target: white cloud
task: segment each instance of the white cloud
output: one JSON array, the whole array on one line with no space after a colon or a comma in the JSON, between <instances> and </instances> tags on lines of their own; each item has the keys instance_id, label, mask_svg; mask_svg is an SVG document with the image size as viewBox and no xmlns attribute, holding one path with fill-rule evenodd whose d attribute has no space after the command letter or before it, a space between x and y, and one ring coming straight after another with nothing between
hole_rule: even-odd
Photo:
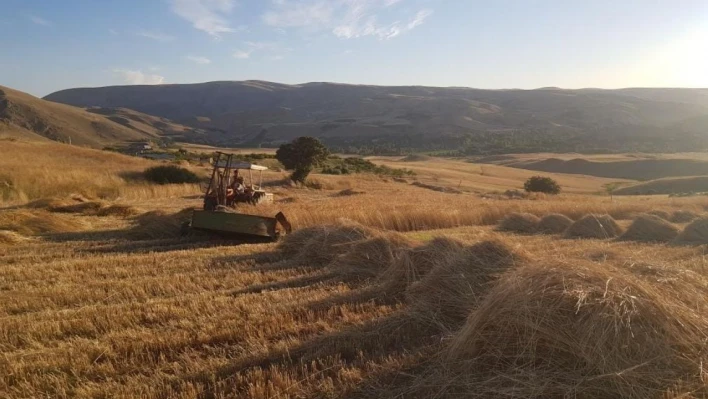
<instances>
[{"instance_id":1,"label":"white cloud","mask_svg":"<svg viewBox=\"0 0 708 399\"><path fill-rule=\"evenodd\" d=\"M201 65L206 65L211 63L212 61L209 59L205 57L199 56L194 56L190 55L186 57L186 58L191 61Z\"/></svg>"},{"instance_id":2,"label":"white cloud","mask_svg":"<svg viewBox=\"0 0 708 399\"><path fill-rule=\"evenodd\" d=\"M399 36L419 26L432 14L432 10L420 10L415 15L406 17L397 6L404 0L308 0L304 1L284 0L272 0L272 5L270 10L263 14L262 18L265 23L278 29L289 28L302 28L310 30L330 30L336 37L349 39L370 36L376 37L382 40L389 39Z\"/></svg>"},{"instance_id":3,"label":"white cloud","mask_svg":"<svg viewBox=\"0 0 708 399\"><path fill-rule=\"evenodd\" d=\"M108 31L111 35L115 36L119 34L115 29L109 29Z\"/></svg>"},{"instance_id":4,"label":"white cloud","mask_svg":"<svg viewBox=\"0 0 708 399\"><path fill-rule=\"evenodd\" d=\"M226 17L234 7L234 0L169 0L171 4L171 10L176 14L185 20L191 23L194 28L205 32L215 38L220 38L222 33L228 33L236 31L230 25Z\"/></svg>"},{"instance_id":5,"label":"white cloud","mask_svg":"<svg viewBox=\"0 0 708 399\"><path fill-rule=\"evenodd\" d=\"M160 32L148 31L141 31L136 34L140 36L148 38L161 42L167 42L172 41L175 37Z\"/></svg>"},{"instance_id":6,"label":"white cloud","mask_svg":"<svg viewBox=\"0 0 708 399\"><path fill-rule=\"evenodd\" d=\"M162 76L154 74L146 74L141 71L137 70L121 69L114 69L113 71L114 75L121 79L123 81L128 84L135 85L152 85L161 84L164 82L165 78Z\"/></svg>"},{"instance_id":7,"label":"white cloud","mask_svg":"<svg viewBox=\"0 0 708 399\"><path fill-rule=\"evenodd\" d=\"M243 48L235 51L232 57L239 59L249 59L253 53L265 53L270 60L281 60L285 58L285 54L293 50L290 48L284 47L280 44L276 42L265 42L247 41L243 43Z\"/></svg>"},{"instance_id":8,"label":"white cloud","mask_svg":"<svg viewBox=\"0 0 708 399\"><path fill-rule=\"evenodd\" d=\"M53 24L47 20L40 17L34 15L30 15L29 18L32 22L38 25L46 26L50 26Z\"/></svg>"},{"instance_id":9,"label":"white cloud","mask_svg":"<svg viewBox=\"0 0 708 399\"><path fill-rule=\"evenodd\" d=\"M246 59L250 58L251 51L248 51L238 50L234 52L233 57L237 59Z\"/></svg>"},{"instance_id":10,"label":"white cloud","mask_svg":"<svg viewBox=\"0 0 708 399\"><path fill-rule=\"evenodd\" d=\"M273 0L274 9L266 12L262 17L263 21L268 25L280 28L301 27L307 27L316 28L324 25L328 25L332 19L335 11L335 5L333 1L321 0L305 2L300 2L289 0Z\"/></svg>"}]
</instances>

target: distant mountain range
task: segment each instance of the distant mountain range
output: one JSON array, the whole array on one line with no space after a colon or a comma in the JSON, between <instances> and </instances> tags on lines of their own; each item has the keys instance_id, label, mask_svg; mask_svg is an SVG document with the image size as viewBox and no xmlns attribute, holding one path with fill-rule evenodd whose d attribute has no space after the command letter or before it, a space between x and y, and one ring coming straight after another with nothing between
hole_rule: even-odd
<instances>
[{"instance_id":1,"label":"distant mountain range","mask_svg":"<svg viewBox=\"0 0 708 399\"><path fill-rule=\"evenodd\" d=\"M590 150L695 149L695 145L706 146L704 138L708 132L708 89L631 89L609 90L592 89L572 90L545 88L534 90L489 90L412 86L403 87L312 83L289 85L260 81L208 82L210 83L68 89L51 94L44 99L77 106L122 107L166 118L191 127L204 129L207 133L185 139L197 142L234 145L277 144L302 135L316 136L333 145L360 147L371 146L428 149L477 149L488 152L549 149L570 150Z\"/></svg>"},{"instance_id":2,"label":"distant mountain range","mask_svg":"<svg viewBox=\"0 0 708 399\"><path fill-rule=\"evenodd\" d=\"M643 88L611 90L592 89L566 90L551 87L534 90L490 90L412 86L380 86L313 83L290 85L259 81L236 81L146 86L123 86L69 89L50 94L44 100L82 107L100 107L93 110L124 127L135 124L136 115L159 122L153 130L141 129L145 136L168 133L179 140L216 145L276 145L302 135L316 136L337 149L379 153L424 150L455 151L466 154L488 154L509 152L564 151L593 152L641 151L676 151L708 149L708 89Z\"/></svg>"}]
</instances>

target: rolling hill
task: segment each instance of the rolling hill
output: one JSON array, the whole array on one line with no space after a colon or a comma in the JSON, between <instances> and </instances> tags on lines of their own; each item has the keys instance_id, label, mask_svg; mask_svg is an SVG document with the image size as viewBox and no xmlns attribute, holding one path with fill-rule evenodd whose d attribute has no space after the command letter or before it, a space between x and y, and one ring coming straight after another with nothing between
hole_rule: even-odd
<instances>
[{"instance_id":1,"label":"rolling hill","mask_svg":"<svg viewBox=\"0 0 708 399\"><path fill-rule=\"evenodd\" d=\"M402 149L459 150L472 154L515 152L563 151L606 152L635 150L650 151L681 151L708 147L708 89L635 89L605 90L595 89L567 90L552 88L533 90L488 90L448 87L346 85L331 83L311 83L291 85L259 81L224 81L206 83L69 89L50 94L45 99L77 106L122 107L170 119L188 126L206 130L205 134L187 139L194 142L222 145L260 145L277 144L301 135L318 136L331 146L357 149L377 147L380 151Z\"/></svg>"},{"instance_id":2,"label":"rolling hill","mask_svg":"<svg viewBox=\"0 0 708 399\"><path fill-rule=\"evenodd\" d=\"M179 137L187 133L196 137L200 133L193 129L172 122L164 118L156 117L124 108L106 108L94 107L86 109L44 100L19 91L0 86L0 135L35 140L51 140L98 148L108 145L120 144L131 141L156 140L166 136Z\"/></svg>"},{"instance_id":3,"label":"rolling hill","mask_svg":"<svg viewBox=\"0 0 708 399\"><path fill-rule=\"evenodd\" d=\"M0 86L0 134L28 139L41 140L47 139L92 147L100 147L104 145L136 140L147 140L156 138L157 134L132 129L114 122L101 115L90 113L80 108L39 99L28 94Z\"/></svg>"}]
</instances>

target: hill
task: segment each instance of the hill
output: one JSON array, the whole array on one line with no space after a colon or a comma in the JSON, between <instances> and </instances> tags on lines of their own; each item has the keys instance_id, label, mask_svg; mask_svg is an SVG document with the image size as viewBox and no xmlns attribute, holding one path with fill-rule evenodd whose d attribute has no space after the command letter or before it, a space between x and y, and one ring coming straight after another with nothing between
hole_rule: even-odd
<instances>
[{"instance_id":1,"label":"hill","mask_svg":"<svg viewBox=\"0 0 708 399\"><path fill-rule=\"evenodd\" d=\"M630 186L620 188L614 191L614 194L621 195L636 195L659 194L703 193L708 191L708 176L696 176L694 177L666 178L653 180Z\"/></svg>"},{"instance_id":2,"label":"hill","mask_svg":"<svg viewBox=\"0 0 708 399\"><path fill-rule=\"evenodd\" d=\"M158 134L133 129L114 122L103 116L85 111L77 107L51 102L37 98L25 93L0 86L0 134L34 140L40 140L47 139L85 146L98 147L110 144L136 140L146 140L156 138Z\"/></svg>"},{"instance_id":3,"label":"hill","mask_svg":"<svg viewBox=\"0 0 708 399\"><path fill-rule=\"evenodd\" d=\"M153 116L125 108L114 108L90 107L85 109L90 113L104 116L111 121L136 131L152 137L164 136L173 137L179 139L186 133L197 134L196 130L173 122L165 118Z\"/></svg>"},{"instance_id":4,"label":"hill","mask_svg":"<svg viewBox=\"0 0 708 399\"><path fill-rule=\"evenodd\" d=\"M557 151L608 152L639 150L648 151L681 151L708 148L708 139L704 137L708 116L708 89L637 89L603 90L596 89L566 90L554 88L531 90L487 90L447 87L346 85L331 83L311 83L291 85L259 81L223 81L217 82L147 86L123 86L69 89L50 94L45 99L77 106L123 107L170 119L189 126L208 130L205 134L190 140L199 143L221 145L274 145L304 134L320 137L330 146L366 153L401 153L406 149L431 150L456 150L468 154Z\"/></svg>"},{"instance_id":5,"label":"hill","mask_svg":"<svg viewBox=\"0 0 708 399\"><path fill-rule=\"evenodd\" d=\"M577 153L570 157L548 154L546 159L542 154L530 154L526 155L504 155L479 158L476 162L482 164L492 164L536 171L585 175L609 178L615 178L635 180L649 180L673 177L696 176L708 175L708 162L705 158L691 154L657 155L616 155L604 157L595 156L579 157Z\"/></svg>"}]
</instances>

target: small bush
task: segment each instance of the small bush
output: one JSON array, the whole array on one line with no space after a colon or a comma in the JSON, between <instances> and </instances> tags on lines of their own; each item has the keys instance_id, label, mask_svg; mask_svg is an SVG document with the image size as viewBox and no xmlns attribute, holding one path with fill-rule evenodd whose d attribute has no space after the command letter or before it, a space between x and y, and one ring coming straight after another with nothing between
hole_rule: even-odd
<instances>
[{"instance_id":1,"label":"small bush","mask_svg":"<svg viewBox=\"0 0 708 399\"><path fill-rule=\"evenodd\" d=\"M174 165L166 165L164 166L157 166L148 168L144 172L145 179L151 182L159 184L184 183L197 183L201 180L196 174L184 168Z\"/></svg>"},{"instance_id":2,"label":"small bush","mask_svg":"<svg viewBox=\"0 0 708 399\"><path fill-rule=\"evenodd\" d=\"M537 176L533 176L526 181L524 185L525 191L530 192L538 192L550 194L558 194L562 191L559 185L556 181L549 177Z\"/></svg>"}]
</instances>

